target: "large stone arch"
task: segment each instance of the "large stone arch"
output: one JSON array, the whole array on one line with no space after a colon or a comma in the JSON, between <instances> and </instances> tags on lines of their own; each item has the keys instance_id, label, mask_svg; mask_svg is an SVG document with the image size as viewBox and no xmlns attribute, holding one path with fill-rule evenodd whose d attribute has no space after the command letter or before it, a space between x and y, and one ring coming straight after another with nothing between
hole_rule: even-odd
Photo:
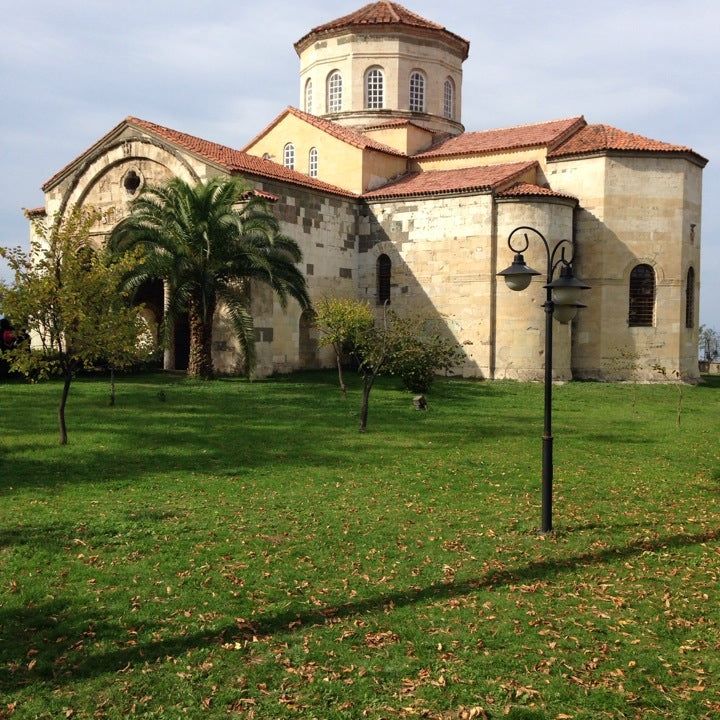
<instances>
[{"instance_id":1,"label":"large stone arch","mask_svg":"<svg viewBox=\"0 0 720 720\"><path fill-rule=\"evenodd\" d=\"M69 207L86 203L91 188L102 178L115 168L136 163L153 163L166 169L168 177L178 177L190 182L198 182L200 176L189 159L176 150L150 138L127 138L101 147L95 152L87 157L75 173L64 193L58 209L62 213Z\"/></svg>"}]
</instances>

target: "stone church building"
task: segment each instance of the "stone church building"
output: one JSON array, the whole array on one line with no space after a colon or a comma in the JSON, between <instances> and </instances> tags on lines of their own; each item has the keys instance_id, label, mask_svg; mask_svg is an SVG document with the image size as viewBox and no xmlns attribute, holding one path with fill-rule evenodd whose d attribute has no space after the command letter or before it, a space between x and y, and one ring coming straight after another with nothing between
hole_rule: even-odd
<instances>
[{"instance_id":1,"label":"stone church building","mask_svg":"<svg viewBox=\"0 0 720 720\"><path fill-rule=\"evenodd\" d=\"M99 207L103 217L94 229L99 241L127 214L128 203L149 183L160 183L176 176L192 183L219 175L238 176L270 202L284 233L299 241L311 297L347 296L440 320L465 351L464 376L529 379L542 377L544 336L543 281L537 278L526 292L512 293L495 274L513 261L506 239L516 226L534 226L551 241L575 240L575 272L592 286L583 301L587 305L570 325L556 325L554 362L557 378L656 378L655 364L690 380L697 378L698 313L702 169L708 161L688 147L657 141L578 116L501 129L466 132L462 123L463 65L469 54L469 41L393 2L376 2L307 32L294 44L300 61L299 108L287 107L242 148L233 148L129 116L44 184L45 207L25 212L35 221L78 204ZM268 290L257 286L252 293L260 374L329 364L330 358L318 349L311 315L294 304L283 310ZM220 309L214 327L213 358L219 372L234 372L240 360L235 339ZM180 322L164 361L169 369L187 364L187 332ZM163 290L159 283L140 294L150 323L162 320ZM545 270L545 254L540 242L524 253L528 265Z\"/></svg>"}]
</instances>

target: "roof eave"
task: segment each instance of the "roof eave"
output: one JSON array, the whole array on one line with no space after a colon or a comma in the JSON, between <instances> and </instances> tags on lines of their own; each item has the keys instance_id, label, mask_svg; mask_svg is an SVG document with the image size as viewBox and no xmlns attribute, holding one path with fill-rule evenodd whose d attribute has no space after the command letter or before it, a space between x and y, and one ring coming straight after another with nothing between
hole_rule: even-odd
<instances>
[{"instance_id":1,"label":"roof eave","mask_svg":"<svg viewBox=\"0 0 720 720\"><path fill-rule=\"evenodd\" d=\"M665 158L671 158L684 159L702 168L708 164L709 160L691 150L650 150L609 148L607 149L598 149L557 154L549 154L547 158L548 163L557 162L568 161L576 159L608 156L629 157L647 157L651 156Z\"/></svg>"}]
</instances>

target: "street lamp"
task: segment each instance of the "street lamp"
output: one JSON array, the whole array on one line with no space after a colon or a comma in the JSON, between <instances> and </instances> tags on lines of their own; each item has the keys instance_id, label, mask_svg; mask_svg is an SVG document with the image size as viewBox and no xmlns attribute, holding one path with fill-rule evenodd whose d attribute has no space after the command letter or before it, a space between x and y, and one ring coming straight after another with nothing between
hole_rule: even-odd
<instances>
[{"instance_id":1,"label":"street lamp","mask_svg":"<svg viewBox=\"0 0 720 720\"><path fill-rule=\"evenodd\" d=\"M523 254L530 245L529 232L541 240L545 249L547 261L546 278L546 301L544 305L546 315L545 334L544 405L544 421L542 467L542 498L541 533L552 532L553 468L552 402L552 354L553 316L560 324L567 324L577 315L577 310L586 306L578 302L583 292L591 287L574 276L572 266L573 257L565 258L566 250L574 251L574 243L569 240L559 240L553 249L539 230L526 226L522 226L513 230L508 237L508 246L515 254L512 265L496 274L503 277L508 287L515 292L525 290L530 284L534 276L541 276L540 272L527 266ZM521 234L525 244L513 245L514 238ZM558 270L558 277L553 279Z\"/></svg>"}]
</instances>

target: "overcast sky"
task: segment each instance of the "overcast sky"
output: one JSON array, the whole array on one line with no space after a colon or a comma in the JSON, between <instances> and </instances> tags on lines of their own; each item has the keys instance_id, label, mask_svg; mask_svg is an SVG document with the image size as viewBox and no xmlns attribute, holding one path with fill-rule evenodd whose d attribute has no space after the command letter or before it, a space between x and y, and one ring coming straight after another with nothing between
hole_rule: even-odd
<instances>
[{"instance_id":1,"label":"overcast sky","mask_svg":"<svg viewBox=\"0 0 720 720\"><path fill-rule=\"evenodd\" d=\"M298 105L298 59L291 45L311 27L359 8L363 0L267 0L261 3L238 0L24 0L0 0L0 103L0 245L27 243L27 225L20 208L43 205L41 184L129 114L239 148L288 104ZM463 122L470 131L583 115L591 123L605 123L657 139L687 145L711 160L704 173L704 204L702 228L701 321L720 329L720 144L717 127L720 110L720 56L717 39L720 15L719 0L605 0L599 3L558 0L540 3L535 0L469 1L406 0L405 6L471 40L470 58L464 65Z\"/></svg>"}]
</instances>

